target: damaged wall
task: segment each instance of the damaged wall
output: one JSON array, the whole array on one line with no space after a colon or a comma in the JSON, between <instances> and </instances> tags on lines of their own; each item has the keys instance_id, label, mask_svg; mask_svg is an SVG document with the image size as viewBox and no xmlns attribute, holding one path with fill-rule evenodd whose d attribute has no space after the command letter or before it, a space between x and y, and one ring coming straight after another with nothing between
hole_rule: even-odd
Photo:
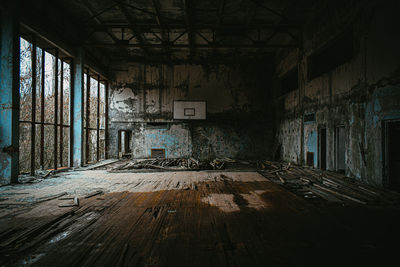
<instances>
[{"instance_id":1,"label":"damaged wall","mask_svg":"<svg viewBox=\"0 0 400 267\"><path fill-rule=\"evenodd\" d=\"M109 129L110 133L110 155L116 157L118 153L118 130L132 130L131 152L134 158L150 158L151 148L163 148L166 152L166 157L172 158L193 156L200 159L219 157L244 158L264 158L270 156L273 139L274 114L271 99L271 78L264 73L272 73L270 62L256 64L210 65L191 65L187 64L173 65L157 64L159 65L132 64L124 71L117 71L115 82L111 85L109 113L110 119ZM173 120L173 104L174 100L199 100L206 101L207 107L207 119L199 121Z\"/></svg>"},{"instance_id":2,"label":"damaged wall","mask_svg":"<svg viewBox=\"0 0 400 267\"><path fill-rule=\"evenodd\" d=\"M395 1L360 3L349 1L341 6L336 3L326 7L315 17L311 19L304 29L304 50L286 51L280 55L276 70L278 79L291 69L297 66L299 73L299 87L283 97L277 133L277 138L282 146L281 155L285 161L305 164L307 152L316 152L314 167L321 166L321 143L320 130L325 128L327 141L326 166L327 170L337 170L339 165L337 154L339 142L345 142L345 174L366 182L382 186L387 183L383 172L382 125L387 120L400 119L400 40L397 26L400 22L398 12L400 5ZM353 33L353 56L351 60L313 79L309 78L310 71L309 66L310 55L318 51L342 32L350 29ZM304 123L304 115L315 113L315 121ZM339 139L337 127L345 127L344 141Z\"/></svg>"}]
</instances>

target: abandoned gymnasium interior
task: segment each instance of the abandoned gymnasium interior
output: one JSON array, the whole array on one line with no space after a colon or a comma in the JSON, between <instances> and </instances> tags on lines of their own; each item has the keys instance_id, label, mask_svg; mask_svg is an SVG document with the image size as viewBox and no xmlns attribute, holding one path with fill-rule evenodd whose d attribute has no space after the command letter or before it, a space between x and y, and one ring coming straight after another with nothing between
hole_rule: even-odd
<instances>
[{"instance_id":1,"label":"abandoned gymnasium interior","mask_svg":"<svg viewBox=\"0 0 400 267\"><path fill-rule=\"evenodd\" d=\"M0 266L331 266L399 266L398 251L400 235L400 2L395 0L107 0L0 0Z\"/></svg>"}]
</instances>

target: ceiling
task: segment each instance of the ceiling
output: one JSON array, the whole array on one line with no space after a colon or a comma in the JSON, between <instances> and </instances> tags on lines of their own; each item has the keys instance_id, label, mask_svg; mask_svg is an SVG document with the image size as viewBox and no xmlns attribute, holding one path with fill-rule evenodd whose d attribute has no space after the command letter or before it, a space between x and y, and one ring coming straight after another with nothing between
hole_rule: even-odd
<instances>
[{"instance_id":1,"label":"ceiling","mask_svg":"<svg viewBox=\"0 0 400 267\"><path fill-rule=\"evenodd\" d=\"M252 61L256 59L271 58L278 52L286 48L300 47L302 38L302 27L311 16L317 14L318 7L329 0L201 0L35 0L37 1L21 0L21 18L24 25L29 27L44 36L70 51L83 46L94 63L104 69L111 69L127 62L168 63L178 62L211 63Z\"/></svg>"},{"instance_id":2,"label":"ceiling","mask_svg":"<svg viewBox=\"0 0 400 267\"><path fill-rule=\"evenodd\" d=\"M84 46L91 49L97 49L114 61L125 61L138 60L142 61L199 60L212 60L216 58L235 59L242 57L251 58L270 54L278 48L293 47L299 46L301 38L300 30L306 14L312 5L312 1L273 0L124 0L75 0L71 1L58 1L58 5L79 24L81 35L81 40Z\"/></svg>"}]
</instances>

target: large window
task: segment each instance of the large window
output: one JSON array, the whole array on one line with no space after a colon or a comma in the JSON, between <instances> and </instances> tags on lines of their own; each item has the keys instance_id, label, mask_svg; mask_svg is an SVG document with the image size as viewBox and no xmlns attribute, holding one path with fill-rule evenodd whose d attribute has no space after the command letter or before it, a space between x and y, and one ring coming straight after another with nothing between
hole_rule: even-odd
<instances>
[{"instance_id":1,"label":"large window","mask_svg":"<svg viewBox=\"0 0 400 267\"><path fill-rule=\"evenodd\" d=\"M297 89L298 89L299 85L298 80L298 71L297 67L295 67L284 75L280 80L280 96L288 94L288 93Z\"/></svg>"},{"instance_id":2,"label":"large window","mask_svg":"<svg viewBox=\"0 0 400 267\"><path fill-rule=\"evenodd\" d=\"M338 37L330 42L324 47L318 51L308 57L308 79L311 80L326 73L331 71L337 67L343 64L352 60L354 51L353 50L353 34L352 30L348 30Z\"/></svg>"},{"instance_id":3,"label":"large window","mask_svg":"<svg viewBox=\"0 0 400 267\"><path fill-rule=\"evenodd\" d=\"M31 42L21 37L20 54L20 145L19 151L20 163L20 173L29 173L34 174L35 170L42 169L57 169L61 167L65 167L69 165L70 122L70 92L71 88L70 79L70 59L60 59L58 49L56 48L48 48L44 49L35 45L35 38L33 35Z\"/></svg>"},{"instance_id":4,"label":"large window","mask_svg":"<svg viewBox=\"0 0 400 267\"><path fill-rule=\"evenodd\" d=\"M20 118L19 125L20 129L19 168L21 173L29 173L34 176L36 170L57 169L70 166L70 123L71 63L71 59L59 54L58 48L42 48L36 45L35 36L29 36L29 38L21 38L20 53ZM84 162L89 163L105 159L106 113L106 83L97 75L87 69L84 78Z\"/></svg>"},{"instance_id":5,"label":"large window","mask_svg":"<svg viewBox=\"0 0 400 267\"><path fill-rule=\"evenodd\" d=\"M88 69L84 76L84 149L85 147L84 160L85 163L90 163L101 160L105 158L105 140L106 118L106 103L105 98L106 90L104 81L101 81L99 76L90 72Z\"/></svg>"}]
</instances>

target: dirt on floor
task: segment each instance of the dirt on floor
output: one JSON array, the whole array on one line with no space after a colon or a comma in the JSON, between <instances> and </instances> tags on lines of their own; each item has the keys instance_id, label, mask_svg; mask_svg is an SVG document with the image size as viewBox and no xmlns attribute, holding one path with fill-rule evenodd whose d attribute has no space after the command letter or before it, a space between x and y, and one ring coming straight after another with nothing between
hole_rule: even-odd
<instances>
[{"instance_id":1,"label":"dirt on floor","mask_svg":"<svg viewBox=\"0 0 400 267\"><path fill-rule=\"evenodd\" d=\"M88 170L65 173L37 183L0 187L0 196L7 199L0 202L0 265L73 266L270 266L343 266L378 265L387 267L391 260L396 259L397 243L400 237L400 210L398 205L365 205L355 202L319 202L291 192L286 188L289 178L283 175L284 182L271 180L256 172L200 171L137 173L114 173L103 170Z\"/></svg>"}]
</instances>

